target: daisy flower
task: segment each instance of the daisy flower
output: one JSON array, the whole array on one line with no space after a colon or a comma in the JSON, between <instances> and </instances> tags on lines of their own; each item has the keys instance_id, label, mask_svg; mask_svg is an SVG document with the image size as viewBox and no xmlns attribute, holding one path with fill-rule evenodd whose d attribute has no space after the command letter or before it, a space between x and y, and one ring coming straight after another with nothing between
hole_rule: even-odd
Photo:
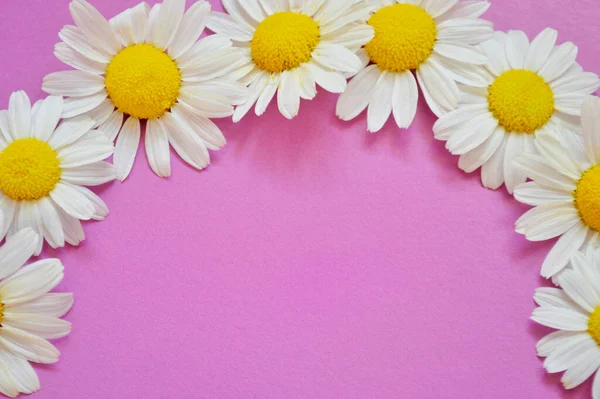
<instances>
[{"instance_id":1,"label":"daisy flower","mask_svg":"<svg viewBox=\"0 0 600 399\"><path fill-rule=\"evenodd\" d=\"M65 108L62 98L51 96L42 101L38 101L32 108L29 97L21 90L10 95L8 111L0 111L0 209L4 214L4 227L0 227L0 242L6 235L10 236L28 226L44 238L52 248L63 247L65 242L76 246L85 238L80 220L102 220L109 212L102 199L83 186L96 186L115 180L114 166L102 160L113 154L113 145L100 131L91 130L95 122L87 117L76 118L58 123ZM44 240L39 240L35 250L36 255L40 253Z\"/></svg>"},{"instance_id":2,"label":"daisy flower","mask_svg":"<svg viewBox=\"0 0 600 399\"><path fill-rule=\"evenodd\" d=\"M512 193L516 186L526 181L526 176L515 167L513 160L525 151L535 151L535 140L539 133L555 131L561 125L573 130L580 129L579 116L583 99L600 87L600 80L596 74L584 72L576 62L577 48L569 42L556 47L557 31L547 28L530 42L523 31L496 32L491 40L480 45L491 61L486 65L487 73L477 75L482 81L478 84L465 82L460 106L454 111L442 116L434 126L435 137L446 142L446 147L452 154L460 155L458 166L469 174L481 167L481 179L484 186L496 190L504 183L508 192Z\"/></svg>"},{"instance_id":3,"label":"daisy flower","mask_svg":"<svg viewBox=\"0 0 600 399\"><path fill-rule=\"evenodd\" d=\"M235 41L236 45L244 49L246 62L228 75L250 87L250 98L236 108L233 118L234 122L241 120L255 103L255 113L262 116L276 93L279 112L289 120L299 113L300 98L311 100L317 95L316 84L329 92L342 93L346 87L345 73L356 73L361 69L363 61L354 53L373 37L373 28L363 23L373 8L367 1L346 0L221 0L228 14L213 12L207 26L216 33Z\"/></svg>"},{"instance_id":4,"label":"daisy flower","mask_svg":"<svg viewBox=\"0 0 600 399\"><path fill-rule=\"evenodd\" d=\"M517 187L513 194L518 201L535 207L523 215L516 223L516 231L525 235L529 241L541 241L560 237L544 261L541 272L544 277L552 277L564 269L573 253L584 247L600 248L600 98L590 96L584 101L581 118L583 137L570 132L559 131L553 134L545 133L539 135L534 144L538 154L526 154L516 159L515 166L522 174L532 180Z\"/></svg>"},{"instance_id":5,"label":"daisy flower","mask_svg":"<svg viewBox=\"0 0 600 399\"><path fill-rule=\"evenodd\" d=\"M71 324L60 318L69 311L73 303L72 293L49 293L63 278L63 266L58 259L45 259L24 266L25 262L33 255L41 239L31 228L25 228L6 240L5 244L0 247L0 369L0 392L10 397L15 397L22 393L32 393L40 389L40 384L36 373L29 362L42 363L54 363L58 361L60 352L46 339L54 339L66 336L71 330ZM2 225L2 215L0 211L0 225Z\"/></svg>"},{"instance_id":6,"label":"daisy flower","mask_svg":"<svg viewBox=\"0 0 600 399\"><path fill-rule=\"evenodd\" d=\"M145 148L150 166L159 177L170 176L170 146L192 167L202 169L210 163L209 150L219 150L226 142L222 132L209 118L221 118L233 115L233 106L246 98L247 89L242 84L221 79L223 75L245 62L246 55L241 49L232 48L231 40L221 37L207 37L198 41L204 29L210 9L210 3L197 1L185 12L186 0L165 0L151 8L143 2L108 21L91 5L84 0L75 0L70 3L70 11L76 26L66 26L58 33L62 41L55 46L55 57L77 70L53 73L45 77L42 89L51 94L66 97L63 117L87 115L102 122L99 128L112 140L117 137L114 161L119 179L124 180L129 174L133 165L141 137L141 121L146 120Z\"/></svg>"},{"instance_id":7,"label":"daisy flower","mask_svg":"<svg viewBox=\"0 0 600 399\"><path fill-rule=\"evenodd\" d=\"M381 129L392 113L399 128L409 128L416 113L418 97L417 81L430 108L438 117L455 108L459 102L459 92L456 82L466 83L480 80L477 66L487 63L487 56L473 46L490 38L493 32L492 24L479 18L491 5L487 1L429 0L370 0L377 7L367 23L375 29L375 36L359 53L365 61L364 68L349 84L347 89L339 98L336 109L337 115L343 120L351 120L367 108L368 131L375 132ZM412 71L416 72L416 81Z\"/></svg>"},{"instance_id":8,"label":"daisy flower","mask_svg":"<svg viewBox=\"0 0 600 399\"><path fill-rule=\"evenodd\" d=\"M563 372L562 383L566 389L572 389L580 385L595 373L592 389L593 399L600 399L600 377L597 371L600 367L600 253L596 250L589 250L584 253L576 252L571 260L572 268L561 274L560 279L562 289L546 287L537 289L533 299L540 306L533 311L532 319L539 324L558 330L542 338L537 345L538 356L545 358L544 366L549 373Z\"/></svg>"}]
</instances>

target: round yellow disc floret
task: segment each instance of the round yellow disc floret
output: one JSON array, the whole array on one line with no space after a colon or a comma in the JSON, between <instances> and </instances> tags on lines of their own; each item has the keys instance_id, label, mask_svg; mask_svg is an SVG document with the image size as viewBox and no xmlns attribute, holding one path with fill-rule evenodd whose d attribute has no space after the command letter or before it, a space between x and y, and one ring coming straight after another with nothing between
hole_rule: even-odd
<instances>
[{"instance_id":1,"label":"round yellow disc floret","mask_svg":"<svg viewBox=\"0 0 600 399\"><path fill-rule=\"evenodd\" d=\"M256 29L251 42L251 55L256 65L263 70L272 73L277 73L296 68L311 59L312 53L320 42L320 32L319 25L310 17L304 14L287 11L273 14L263 20Z\"/></svg>"},{"instance_id":2,"label":"round yellow disc floret","mask_svg":"<svg viewBox=\"0 0 600 399\"><path fill-rule=\"evenodd\" d=\"M57 152L53 150L49 144L34 138L15 140L0 152L0 190L3 194L16 201L34 201L47 197L61 179L62 171Z\"/></svg>"},{"instance_id":3,"label":"round yellow disc floret","mask_svg":"<svg viewBox=\"0 0 600 399\"><path fill-rule=\"evenodd\" d=\"M488 97L489 109L502 127L509 133L523 133L532 134L546 124L554 114L554 95L552 90L542 77L535 73L527 70L508 70L498 77L489 88Z\"/></svg>"},{"instance_id":4,"label":"round yellow disc floret","mask_svg":"<svg viewBox=\"0 0 600 399\"><path fill-rule=\"evenodd\" d=\"M576 189L573 194L574 196L574 203L579 212L582 221L589 227L597 231L600 231L600 165L595 165L583 173L583 174L577 184Z\"/></svg>"},{"instance_id":5,"label":"round yellow disc floret","mask_svg":"<svg viewBox=\"0 0 600 399\"><path fill-rule=\"evenodd\" d=\"M395 72L400 72L416 69L431 56L437 36L437 26L435 21L423 8L410 4L395 4L379 9L367 22L374 28L375 36L365 47L367 53L373 63L377 64L380 69Z\"/></svg>"},{"instance_id":6,"label":"round yellow disc floret","mask_svg":"<svg viewBox=\"0 0 600 399\"><path fill-rule=\"evenodd\" d=\"M114 56L107 68L105 74L106 87L109 97L117 108L124 113L140 119L157 119L170 109L177 101L181 85L181 73L175 61L168 55L151 44L138 44L127 47Z\"/></svg>"}]
</instances>

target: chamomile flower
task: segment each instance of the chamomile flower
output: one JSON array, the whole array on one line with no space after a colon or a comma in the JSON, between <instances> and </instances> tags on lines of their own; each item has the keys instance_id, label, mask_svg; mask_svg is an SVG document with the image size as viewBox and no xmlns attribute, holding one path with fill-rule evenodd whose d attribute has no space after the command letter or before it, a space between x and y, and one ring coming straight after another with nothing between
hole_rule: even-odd
<instances>
[{"instance_id":1,"label":"chamomile flower","mask_svg":"<svg viewBox=\"0 0 600 399\"><path fill-rule=\"evenodd\" d=\"M363 23L373 8L367 1L358 0L221 0L228 13L213 13L207 25L209 29L232 40L245 51L246 64L241 65L227 76L250 86L250 99L237 107L233 117L235 122L241 120L256 103L255 113L262 116L276 93L279 112L289 120L299 113L300 98L311 100L317 95L316 84L330 92L339 93L344 91L347 83L343 73L357 73L361 68L364 62L354 53L373 37L373 28Z\"/></svg>"},{"instance_id":2,"label":"chamomile flower","mask_svg":"<svg viewBox=\"0 0 600 399\"><path fill-rule=\"evenodd\" d=\"M45 259L23 266L35 251L41 239L31 228L25 228L7 239L4 245L0 246L0 370L0 392L10 397L15 397L22 393L32 393L40 389L40 383L36 373L29 362L42 363L54 363L58 361L60 352L46 339L54 339L66 336L71 330L71 324L60 318L69 311L73 303L72 293L49 293L63 278L63 266L58 259ZM0 225L2 225L2 215L0 211Z\"/></svg>"},{"instance_id":3,"label":"chamomile flower","mask_svg":"<svg viewBox=\"0 0 600 399\"><path fill-rule=\"evenodd\" d=\"M559 276L562 289L546 287L537 289L534 298L539 306L533 312L532 319L538 323L557 330L541 339L537 345L538 356L545 358L544 367L550 373L564 372L562 379L563 386L567 389L575 388L595 374L592 389L592 398L600 399L600 375L596 372L600 367L600 252L589 249L584 253L576 252L571 260L572 269L566 270Z\"/></svg>"},{"instance_id":4,"label":"chamomile flower","mask_svg":"<svg viewBox=\"0 0 600 399\"><path fill-rule=\"evenodd\" d=\"M49 245L55 248L64 246L65 242L76 246L85 238L80 220L102 220L108 213L108 209L101 199L84 186L100 185L115 179L115 170L112 164L102 161L113 153L113 145L100 131L92 130L94 121L86 117L75 118L58 124L65 107L62 98L51 96L31 106L30 99L23 91L12 93L7 111L0 111L0 209L4 214L4 225L0 230L0 239L14 234L27 226L45 238ZM44 240L39 240L34 253L39 255Z\"/></svg>"},{"instance_id":5,"label":"chamomile flower","mask_svg":"<svg viewBox=\"0 0 600 399\"><path fill-rule=\"evenodd\" d=\"M535 207L523 215L516 223L516 231L525 235L529 241L541 241L560 237L543 262L541 273L544 277L552 277L564 269L573 253L582 248L600 248L600 98L590 96L584 102L581 117L583 136L569 132L562 131L540 134L534 143L538 154L528 153L516 159L515 166L524 176L533 180L517 187L513 194L518 201Z\"/></svg>"},{"instance_id":6,"label":"chamomile flower","mask_svg":"<svg viewBox=\"0 0 600 399\"><path fill-rule=\"evenodd\" d=\"M89 115L103 123L99 127L112 141L117 137L114 161L119 179L124 180L129 174L133 165L141 137L141 121L146 119L145 149L150 166L157 175L165 177L170 175L170 146L191 166L201 170L211 162L208 150L218 150L227 143L221 131L209 118L221 118L233 115L233 105L245 100L247 89L239 83L220 79L224 74L244 63L246 56L242 50L233 48L231 41L223 37L207 37L199 41L210 11L210 4L202 0L196 2L185 12L186 0L165 0L151 8L143 2L108 21L91 5L84 0L74 0L69 7L76 26L65 26L58 35L63 41L55 46L56 57L77 70L53 73L45 77L42 89L51 94L66 97L63 117Z\"/></svg>"},{"instance_id":7,"label":"chamomile flower","mask_svg":"<svg viewBox=\"0 0 600 399\"><path fill-rule=\"evenodd\" d=\"M539 133L555 131L563 126L575 131L580 130L579 116L583 99L600 87L600 80L596 74L584 72L576 62L577 48L571 42L556 46L557 32L551 29L546 29L530 42L527 36L522 31L496 32L491 40L480 45L491 61L486 67L489 74L480 74L483 83L461 86L463 93L461 104L455 111L441 117L434 126L435 137L446 142L446 147L452 154L460 155L459 167L469 174L481 167L481 178L484 186L495 190L504 183L510 194L518 184L524 183L527 177L514 166L513 160L524 152L535 151L535 140Z\"/></svg>"},{"instance_id":8,"label":"chamomile flower","mask_svg":"<svg viewBox=\"0 0 600 399\"><path fill-rule=\"evenodd\" d=\"M489 8L489 1L428 0L370 0L377 7L367 23L375 29L375 36L358 54L365 60L364 69L350 82L346 91L340 97L335 111L342 120L351 120L367 108L368 131L375 132L381 129L392 113L399 128L410 127L416 113L418 97L417 81L431 110L438 116L454 109L459 103L459 90L456 82L466 83L483 81L477 66L487 63L487 56L474 46L490 38L493 32L492 24L479 18ZM412 71L416 72L416 80Z\"/></svg>"}]
</instances>

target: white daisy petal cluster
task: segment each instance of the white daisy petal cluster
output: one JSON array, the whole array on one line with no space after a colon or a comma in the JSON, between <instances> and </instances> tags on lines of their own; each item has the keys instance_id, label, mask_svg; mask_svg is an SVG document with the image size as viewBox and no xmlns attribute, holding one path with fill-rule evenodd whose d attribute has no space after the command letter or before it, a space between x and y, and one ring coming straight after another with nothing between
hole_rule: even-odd
<instances>
[{"instance_id":1,"label":"white daisy petal cluster","mask_svg":"<svg viewBox=\"0 0 600 399\"><path fill-rule=\"evenodd\" d=\"M0 370L0 392L10 397L15 397L22 393L32 393L40 389L40 384L36 373L29 362L42 363L57 363L60 352L46 340L60 338L70 334L72 324L60 318L70 310L73 303L73 295L69 293L49 293L52 289L58 285L63 278L63 266L58 259L45 259L23 266L36 250L41 239L31 228L25 228L7 239L4 245L0 247ZM0 227L3 223L2 213L0 210Z\"/></svg>"},{"instance_id":2,"label":"white daisy petal cluster","mask_svg":"<svg viewBox=\"0 0 600 399\"><path fill-rule=\"evenodd\" d=\"M545 133L551 134L563 128L577 132L580 128L579 117L583 100L600 87L600 80L596 74L583 71L576 61L577 47L569 42L556 47L557 31L547 28L530 42L523 31L495 32L493 38L479 45L489 58L489 62L477 77L481 82L462 82L461 89L462 93L461 102L457 109L441 117L434 126L435 137L446 142L446 147L453 155L460 155L458 166L468 174L481 168L481 179L484 186L496 190L504 183L509 194L528 177L513 162L522 154L528 152L537 153L536 138Z\"/></svg>"},{"instance_id":3,"label":"white daisy petal cluster","mask_svg":"<svg viewBox=\"0 0 600 399\"><path fill-rule=\"evenodd\" d=\"M230 39L245 52L244 61L226 76L249 86L250 95L248 100L238 105L233 116L235 122L241 120L254 105L256 115L262 115L276 94L279 112L289 120L299 113L300 99L312 100L317 94L317 85L330 92L341 93L346 89L345 73L356 74L368 61L355 54L362 46L373 38L373 28L363 22L375 7L364 0L223 0L222 3L228 14L213 12L207 25L219 37Z\"/></svg>"},{"instance_id":4,"label":"white daisy petal cluster","mask_svg":"<svg viewBox=\"0 0 600 399\"><path fill-rule=\"evenodd\" d=\"M559 279L562 288L545 287L537 289L533 299L540 306L533 311L532 319L539 324L558 330L542 338L537 345L538 356L545 358L544 366L549 373L564 372L562 383L566 389L575 388L595 374L592 389L593 399L600 399L600 377L597 371L600 367L600 251L590 247L584 253L578 251L572 256L570 269L563 272Z\"/></svg>"},{"instance_id":5,"label":"white daisy petal cluster","mask_svg":"<svg viewBox=\"0 0 600 399\"><path fill-rule=\"evenodd\" d=\"M115 180L115 170L113 165L102 160L112 155L114 147L101 131L92 130L96 122L86 116L60 121L66 106L61 97L51 96L38 102L32 107L28 96L23 91L12 93L7 110L0 111L0 210L4 215L4 223L0 230L0 240L6 236L10 237L28 226L43 238L53 248L63 247L66 243L77 245L85 238L80 220L102 220L108 213L108 208L102 200L85 186L96 186ZM38 240L34 253L40 254L44 240Z\"/></svg>"},{"instance_id":6,"label":"white daisy petal cluster","mask_svg":"<svg viewBox=\"0 0 600 399\"><path fill-rule=\"evenodd\" d=\"M56 45L55 52L56 57L76 70L52 73L44 78L43 89L50 94L66 97L63 117L72 117L84 115L92 117L110 140L117 139L114 160L119 180L123 180L130 174L141 138L141 121L146 120L145 150L152 170L160 177L170 176L170 146L193 168L202 169L210 163L209 150L218 150L224 146L226 141L221 131L210 119L233 116L234 105L243 103L247 97L247 89L239 83L222 77L243 64L247 54L241 49L235 48L227 38L212 36L198 40L207 22L211 5L203 0L196 2L185 12L186 0L166 0L152 7L143 2L108 21L91 5L84 0L74 0L70 5L70 11L76 26L66 25L59 34L62 42Z\"/></svg>"},{"instance_id":7,"label":"white daisy petal cluster","mask_svg":"<svg viewBox=\"0 0 600 399\"><path fill-rule=\"evenodd\" d=\"M485 75L480 66L489 62L486 54L475 46L492 37L493 28L491 23L479 18L491 5L488 1L430 0L370 0L375 6L374 13L368 18L368 24L374 28L375 36L358 54L365 61L362 71L350 82L346 91L341 95L337 104L336 113L343 120L351 120L367 109L368 131L375 132L380 130L392 114L399 128L407 128L411 125L416 113L420 87L426 101L433 113L439 117L456 108L459 104L460 94L457 83L480 85L485 83Z\"/></svg>"},{"instance_id":8,"label":"white daisy petal cluster","mask_svg":"<svg viewBox=\"0 0 600 399\"><path fill-rule=\"evenodd\" d=\"M577 250L587 247L600 248L600 98L590 96L585 101L581 115L583 137L569 131L539 134L535 144L536 153L527 153L516 159L515 166L522 174L532 180L517 187L514 193L516 200L535 207L523 215L516 223L516 231L524 235L529 241L541 241L560 237L544 261L541 273L543 277L552 277L563 270Z\"/></svg>"}]
</instances>

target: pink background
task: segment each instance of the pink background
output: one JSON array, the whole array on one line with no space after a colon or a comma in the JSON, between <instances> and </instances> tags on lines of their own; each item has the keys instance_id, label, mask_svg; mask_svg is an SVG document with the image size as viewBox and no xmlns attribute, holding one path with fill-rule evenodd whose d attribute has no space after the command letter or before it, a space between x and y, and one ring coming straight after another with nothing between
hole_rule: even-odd
<instances>
[{"instance_id":1,"label":"pink background","mask_svg":"<svg viewBox=\"0 0 600 399\"><path fill-rule=\"evenodd\" d=\"M291 123L279 115L274 104L261 119L251 115L235 126L228 120L217 121L230 142L220 153L212 153L213 165L204 172L195 172L173 155L173 177L164 181L151 174L142 149L129 180L99 189L112 212L107 221L85 225L88 240L80 247L56 251L66 266L66 277L59 289L75 292L76 304L67 317L75 326L70 337L56 342L63 355L59 364L37 367L43 388L36 398L589 398L590 384L565 394L557 376L546 376L533 346L548 331L529 322L534 288L544 283L537 273L550 244L531 244L512 231L514 221L525 209L503 192L482 190L477 173L466 177L431 132L434 119L423 103L411 129L401 132L390 123L377 135L367 134L365 115L348 124L337 120L333 111L337 96L321 91L314 102L302 102L300 116ZM6 108L10 92L23 88L35 99L42 97L41 81L44 74L65 68L51 54L61 26L72 23L67 0L3 0L0 4L2 48L0 52L0 108ZM587 69L598 73L598 0L497 0L486 16L500 29L524 29L531 37L548 25L559 29L559 41L573 40L580 48L579 62ZM138 0L96 0L95 4L106 17L136 4ZM210 1L219 10L219 0Z\"/></svg>"}]
</instances>

